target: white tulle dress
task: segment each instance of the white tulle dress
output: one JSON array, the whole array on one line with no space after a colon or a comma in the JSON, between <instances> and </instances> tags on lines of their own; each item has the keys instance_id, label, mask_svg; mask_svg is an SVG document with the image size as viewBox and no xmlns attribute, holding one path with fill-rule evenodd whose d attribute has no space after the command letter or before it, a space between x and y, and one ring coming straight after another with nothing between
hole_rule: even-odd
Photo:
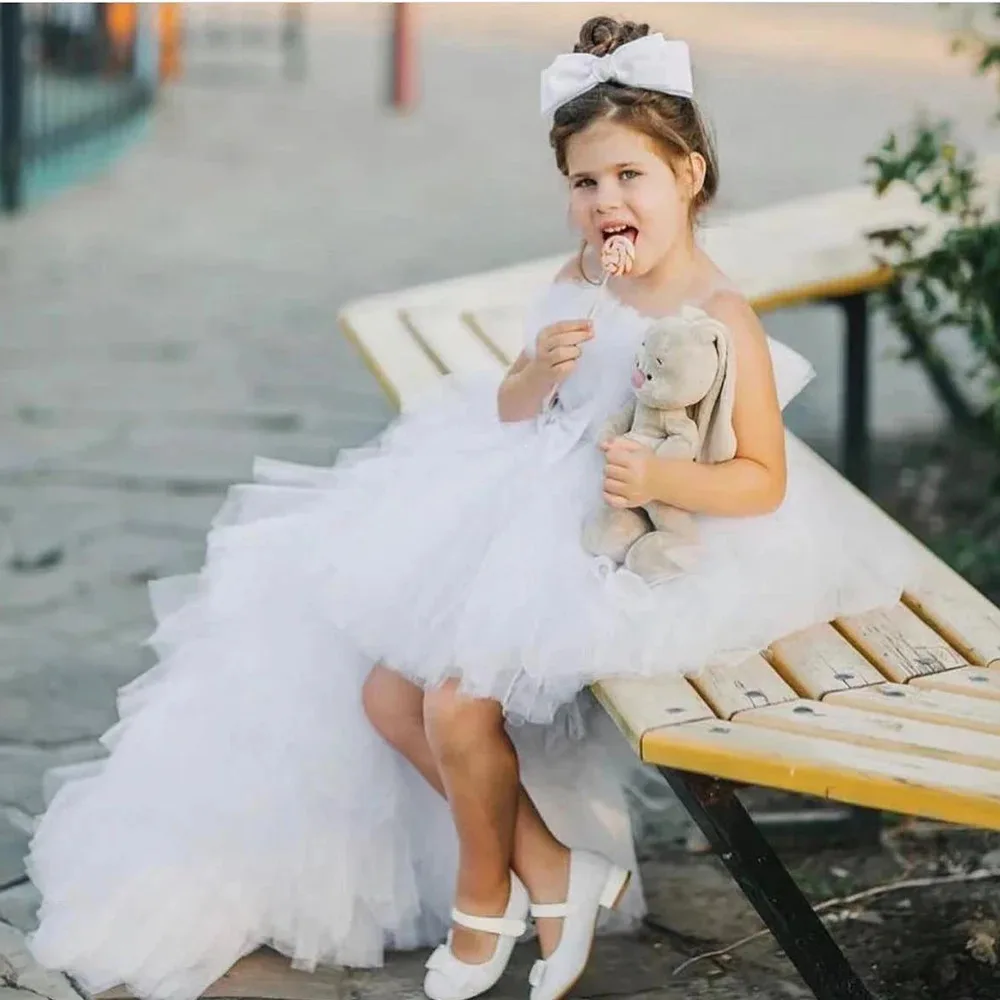
<instances>
[{"instance_id":1,"label":"white tulle dress","mask_svg":"<svg viewBox=\"0 0 1000 1000\"><path fill-rule=\"evenodd\" d=\"M496 418L496 377L449 381L367 447L343 453L331 469L259 461L252 484L234 486L210 530L202 572L152 584L157 666L119 692L120 722L104 736L105 759L50 776L57 789L36 830L27 863L43 900L31 948L43 965L67 971L93 993L123 983L141 996L177 1000L195 997L245 953L268 943L308 969L318 962L377 966L386 949L436 943L443 937L454 884L456 845L447 808L370 726L361 710L361 684L379 658L425 685L459 674L466 691L502 701L521 757L524 782L558 836L634 866L635 856L617 734L581 692L595 678L675 673L759 647L801 626L896 599L907 556L866 505L823 493L828 483L790 440L788 497L774 515L742 519L700 518L705 551L695 572L655 588L584 553L580 540L583 519L601 500L602 459L593 432L627 398L634 351L648 319L616 301L606 299L581 362L562 390L559 406L537 419L505 425ZM527 323L528 348L542 324L586 312L593 289L558 283L538 303ZM783 405L807 383L812 370L794 351L771 345ZM638 878L625 901L626 920L644 912Z\"/></svg>"}]
</instances>

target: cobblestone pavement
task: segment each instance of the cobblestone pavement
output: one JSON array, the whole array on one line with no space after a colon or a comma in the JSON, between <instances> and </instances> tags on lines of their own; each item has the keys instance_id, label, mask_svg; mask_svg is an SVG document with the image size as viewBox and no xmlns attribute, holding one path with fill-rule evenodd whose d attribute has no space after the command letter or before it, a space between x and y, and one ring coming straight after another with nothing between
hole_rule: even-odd
<instances>
[{"instance_id":1,"label":"cobblestone pavement","mask_svg":"<svg viewBox=\"0 0 1000 1000\"><path fill-rule=\"evenodd\" d=\"M423 98L417 113L401 119L383 109L383 40L373 24L328 18L312 26L307 79L285 83L264 55L221 66L204 60L165 94L146 134L108 172L0 225L0 883L0 954L7 955L1 1000L18 988L60 1000L68 986L22 969L13 927L30 928L35 902L21 869L32 817L42 806L42 775L48 767L95 756L98 735L115 720L114 691L150 663L139 643L150 630L145 581L200 566L206 528L229 482L247 478L254 454L325 464L340 446L366 440L390 418L390 408L333 325L337 307L358 295L555 252L568 244L559 185L535 109L537 72L551 56L552 40L489 46L455 32L422 48ZM726 210L857 181L862 158L890 125L907 120L917 103L958 114L964 134L983 148L996 141L984 126L994 99L986 86L957 73L924 73L903 59L884 69L869 59L776 64L769 51L714 49L707 39L700 55L705 101L720 137ZM838 347L835 316L798 309L767 321L773 332L809 354L825 377L789 414L794 427L818 441L829 437L836 420ZM877 369L876 423L886 434L918 424L935 413L917 376L883 360ZM377 995L389 980L374 978L365 989ZM652 980L641 990L667 997Z\"/></svg>"}]
</instances>

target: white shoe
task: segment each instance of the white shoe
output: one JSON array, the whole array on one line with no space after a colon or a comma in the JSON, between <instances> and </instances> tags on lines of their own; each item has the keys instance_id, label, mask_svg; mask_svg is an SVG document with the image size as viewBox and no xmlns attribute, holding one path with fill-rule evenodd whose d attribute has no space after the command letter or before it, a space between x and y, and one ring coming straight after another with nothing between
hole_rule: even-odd
<instances>
[{"instance_id":1,"label":"white shoe","mask_svg":"<svg viewBox=\"0 0 1000 1000\"><path fill-rule=\"evenodd\" d=\"M569 879L566 902L557 904L533 904L529 910L535 918L563 918L560 942L549 958L534 963L529 976L530 1000L560 1000L568 994L582 975L589 959L600 908L615 909L631 879L631 872L590 851L572 850L570 857Z\"/></svg>"},{"instance_id":2,"label":"white shoe","mask_svg":"<svg viewBox=\"0 0 1000 1000\"><path fill-rule=\"evenodd\" d=\"M451 950L452 932L448 933L447 940L432 953L426 964L427 971L424 981L424 991L429 1000L469 1000L489 990L499 979L508 965L515 943L525 933L529 904L528 893L519 879L512 874L508 903L503 917L485 917L466 914L456 908L451 911L452 922L470 929L498 935L494 953L485 963L471 964L458 959Z\"/></svg>"}]
</instances>

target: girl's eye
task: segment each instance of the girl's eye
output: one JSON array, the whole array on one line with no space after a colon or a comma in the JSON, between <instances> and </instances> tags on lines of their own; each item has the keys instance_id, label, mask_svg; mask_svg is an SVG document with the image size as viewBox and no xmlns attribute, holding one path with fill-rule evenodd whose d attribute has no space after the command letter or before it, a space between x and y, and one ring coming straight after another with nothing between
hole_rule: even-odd
<instances>
[{"instance_id":1,"label":"girl's eye","mask_svg":"<svg viewBox=\"0 0 1000 1000\"><path fill-rule=\"evenodd\" d=\"M588 178L578 178L574 183L574 188L580 188L590 186L594 183L592 179Z\"/></svg>"},{"instance_id":2,"label":"girl's eye","mask_svg":"<svg viewBox=\"0 0 1000 1000\"><path fill-rule=\"evenodd\" d=\"M624 169L620 174L620 178L623 180L630 180L636 178L640 176L639 172L633 169Z\"/></svg>"}]
</instances>

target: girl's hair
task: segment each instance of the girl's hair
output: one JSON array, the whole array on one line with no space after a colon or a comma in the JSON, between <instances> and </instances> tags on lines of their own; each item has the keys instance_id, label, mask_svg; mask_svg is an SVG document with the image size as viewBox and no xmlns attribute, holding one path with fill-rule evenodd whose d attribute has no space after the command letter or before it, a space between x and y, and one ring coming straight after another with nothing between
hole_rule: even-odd
<instances>
[{"instance_id":1,"label":"girl's hair","mask_svg":"<svg viewBox=\"0 0 1000 1000\"><path fill-rule=\"evenodd\" d=\"M628 87L614 82L604 82L575 98L555 111L550 138L560 172L567 174L566 150L569 139L598 120L608 120L620 123L641 132L654 141L671 164L692 153L699 153L707 163L703 186L692 202L692 215L696 215L711 202L717 193L719 176L714 146L703 118L695 102L688 98ZM625 44L649 34L649 25L597 15L583 24L574 52L604 56Z\"/></svg>"}]
</instances>

